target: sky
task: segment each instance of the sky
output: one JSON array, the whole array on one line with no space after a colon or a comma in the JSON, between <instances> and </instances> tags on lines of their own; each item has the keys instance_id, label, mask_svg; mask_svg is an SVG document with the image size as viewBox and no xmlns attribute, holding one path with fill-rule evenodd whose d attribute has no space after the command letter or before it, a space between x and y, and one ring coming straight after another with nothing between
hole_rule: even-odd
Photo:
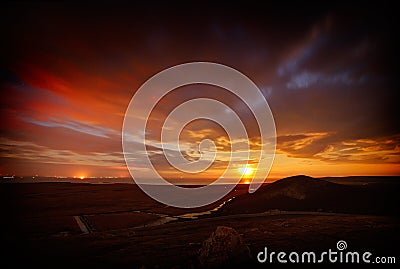
<instances>
[{"instance_id":1,"label":"sky","mask_svg":"<svg viewBox=\"0 0 400 269\"><path fill-rule=\"evenodd\" d=\"M141 85L158 72L176 65L196 61L220 63L242 72L258 86L269 105L275 119L276 131L276 155L269 177L273 179L300 174L315 176L380 175L400 175L400 139L397 72L398 50L395 27L397 20L393 7L365 6L275 6L265 7L254 4L212 4L208 2L197 2L189 6L173 4L136 5L118 4L72 4L60 3L9 3L2 11L0 28L2 32L0 74L1 79L0 174L5 175L77 176L106 176L129 177L122 150L121 133L125 112L131 99ZM250 172L258 161L253 155L259 152L260 134L253 116L241 102L223 89L208 85L188 85L175 90L158 103L149 120L146 132L147 153L158 172L166 178L183 180L193 178L211 181L220 176L226 167L232 145L244 141L230 141L224 129L212 122L205 120L195 121L185 126L180 135L181 151L171 147L166 153L160 149L160 133L167 114L184 101L205 97L222 101L238 113L249 134L250 156L234 160L237 177ZM184 173L170 166L164 154L181 154L189 160L199 159L198 145L204 138L213 140L217 150L216 160L208 170L200 174ZM141 161L142 152L130 152L137 160L133 169L146 172Z\"/></svg>"}]
</instances>

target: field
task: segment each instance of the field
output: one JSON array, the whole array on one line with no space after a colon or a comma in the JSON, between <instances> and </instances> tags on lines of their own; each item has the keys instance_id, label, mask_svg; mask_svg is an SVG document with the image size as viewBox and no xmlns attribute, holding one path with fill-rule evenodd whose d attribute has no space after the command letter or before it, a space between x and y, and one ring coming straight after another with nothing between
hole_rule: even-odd
<instances>
[{"instance_id":1,"label":"field","mask_svg":"<svg viewBox=\"0 0 400 269\"><path fill-rule=\"evenodd\" d=\"M319 202L312 200L321 197L310 194L326 192L318 180L298 177L265 186L252 196L246 193L247 185L240 185L230 194L218 203L194 210L172 208L156 202L148 197L134 184L93 184L47 183L1 184L0 192L2 199L2 228L1 239L7 250L2 250L2 262L10 266L37 265L60 267L79 266L86 266L98 268L109 268L124 265L130 268L186 268L209 267L200 262L199 254L205 240L221 225L235 229L251 252L245 261L246 265L266 267L270 265L258 263L256 258L258 253L266 247L272 251L326 251L330 248L336 250L336 241L345 240L348 245L348 250L370 251L376 256L398 256L399 229L400 225L397 207L398 203L393 205L398 199L394 194L398 189L398 183L384 183L387 188L372 186L367 189L351 189L354 201L363 199L364 208L359 208L360 202L350 204L345 189L336 195L344 197L338 207L330 208L326 201L317 206L311 207L307 205ZM365 186L339 184L328 182L330 191L336 187L365 188ZM207 212L231 197L236 197L216 212ZM293 207L293 192L297 198L297 207ZM379 188L380 197L371 191ZM196 217L196 212L208 213ZM287 191L294 187L298 192ZM384 203L377 202L385 197ZM370 195L375 195L374 199L370 199ZM382 205L387 207L380 211ZM365 210L371 207L373 211ZM257 201L256 205L250 201Z\"/></svg>"}]
</instances>

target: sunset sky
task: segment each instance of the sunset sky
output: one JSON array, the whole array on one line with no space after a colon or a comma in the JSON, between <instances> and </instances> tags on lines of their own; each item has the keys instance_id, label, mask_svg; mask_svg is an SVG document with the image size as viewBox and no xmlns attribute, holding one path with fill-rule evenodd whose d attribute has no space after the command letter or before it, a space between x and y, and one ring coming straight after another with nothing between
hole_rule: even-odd
<instances>
[{"instance_id":1,"label":"sunset sky","mask_svg":"<svg viewBox=\"0 0 400 269\"><path fill-rule=\"evenodd\" d=\"M250 78L261 90L269 104L275 119L277 139L277 150L270 177L277 178L299 174L314 176L375 175L400 175L400 145L398 75L398 47L395 15L391 8L363 7L346 8L328 7L313 8L296 6L289 9L281 7L206 5L199 1L197 5L176 8L166 5L151 6L52 4L8 4L2 9L1 24L1 53L0 72L1 80L0 175L85 176L129 176L122 152L121 133L124 114L134 93L147 79L166 68L179 64L196 61L216 62L235 68ZM184 101L194 98L207 97L226 102L239 114L249 133L251 146L250 155L257 152L258 132L252 116L235 97L216 87L201 85L191 85L176 90L159 103L149 122L148 149L155 166L162 175L168 178L194 177L171 169L159 149L161 125L167 113ZM181 143L188 146L182 154L189 158L196 158L196 145L203 139L209 138L214 141L220 155L207 172L197 176L203 178L214 178L222 173L231 146L225 132L216 124L203 120L187 125L181 134ZM247 172L245 165L248 160L237 160L238 174ZM137 169L141 169L139 159Z\"/></svg>"}]
</instances>

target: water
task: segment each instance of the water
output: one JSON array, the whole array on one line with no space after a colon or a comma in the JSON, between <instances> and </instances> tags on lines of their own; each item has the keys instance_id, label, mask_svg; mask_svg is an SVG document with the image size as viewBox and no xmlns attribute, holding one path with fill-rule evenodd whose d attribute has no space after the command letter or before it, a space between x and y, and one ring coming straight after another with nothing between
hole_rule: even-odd
<instances>
[{"instance_id":1,"label":"water","mask_svg":"<svg viewBox=\"0 0 400 269\"><path fill-rule=\"evenodd\" d=\"M225 201L213 209L201 212L188 213L181 215L170 216L162 214L145 212L139 211L134 211L143 213L152 214L159 216L161 217L155 221L148 223L144 225L138 226L136 227L150 227L162 225L174 221L181 219L198 219L199 217L209 215L219 210L227 203L233 200L236 197L233 197Z\"/></svg>"},{"instance_id":2,"label":"water","mask_svg":"<svg viewBox=\"0 0 400 269\"><path fill-rule=\"evenodd\" d=\"M181 215L175 216L176 217L182 219L196 219L200 217L201 216L209 215L213 213L213 212L217 212L220 209L227 203L233 200L236 197L233 197L225 201L224 202L213 209L206 211L201 212L189 213Z\"/></svg>"}]
</instances>

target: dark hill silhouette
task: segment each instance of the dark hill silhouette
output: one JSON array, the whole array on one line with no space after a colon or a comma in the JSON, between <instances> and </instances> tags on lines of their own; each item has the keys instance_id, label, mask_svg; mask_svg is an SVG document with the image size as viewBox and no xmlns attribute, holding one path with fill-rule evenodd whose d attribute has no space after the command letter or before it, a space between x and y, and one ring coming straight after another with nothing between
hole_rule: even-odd
<instances>
[{"instance_id":1,"label":"dark hill silhouette","mask_svg":"<svg viewBox=\"0 0 400 269\"><path fill-rule=\"evenodd\" d=\"M261 188L252 194L245 194L238 197L223 207L221 211L222 214L251 213L262 212L275 209L294 211L312 211L365 214L392 215L398 215L399 211L398 207L399 201L399 184L380 184L350 185L333 183L322 179L318 179L302 175L282 179Z\"/></svg>"}]
</instances>

